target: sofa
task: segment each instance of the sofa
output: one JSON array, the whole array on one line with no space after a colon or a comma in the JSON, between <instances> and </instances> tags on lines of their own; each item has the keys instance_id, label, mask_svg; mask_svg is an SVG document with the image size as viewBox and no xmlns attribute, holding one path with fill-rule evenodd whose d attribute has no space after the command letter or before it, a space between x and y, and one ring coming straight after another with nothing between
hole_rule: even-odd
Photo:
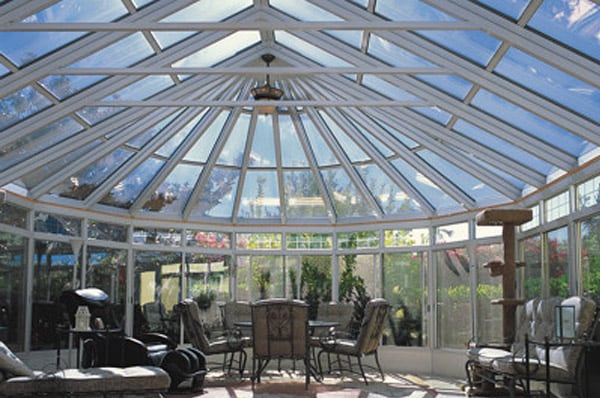
<instances>
[{"instance_id":1,"label":"sofa","mask_svg":"<svg viewBox=\"0 0 600 398\"><path fill-rule=\"evenodd\" d=\"M50 373L32 370L15 355L4 343L0 341L0 397L33 397L37 396L54 397L100 397L121 396L128 393L133 394L159 397L168 390L171 384L171 380L168 372L156 366L131 366L122 368L114 367L96 367L85 369L65 369Z\"/></svg>"},{"instance_id":2,"label":"sofa","mask_svg":"<svg viewBox=\"0 0 600 398\"><path fill-rule=\"evenodd\" d=\"M550 393L551 383L573 384L578 389L578 397L585 396L584 364L585 354L591 346L595 344L594 339L596 332L597 319L596 302L587 298L574 296L565 299L557 297L530 300L518 309L515 342L509 345L498 343L473 343L468 349L466 367L469 395L487 393L498 385L508 389L510 396L514 396L516 388L522 389L525 393L530 394L530 381L541 381L545 383L546 393ZM569 309L569 319L560 319L560 309Z\"/></svg>"}]
</instances>

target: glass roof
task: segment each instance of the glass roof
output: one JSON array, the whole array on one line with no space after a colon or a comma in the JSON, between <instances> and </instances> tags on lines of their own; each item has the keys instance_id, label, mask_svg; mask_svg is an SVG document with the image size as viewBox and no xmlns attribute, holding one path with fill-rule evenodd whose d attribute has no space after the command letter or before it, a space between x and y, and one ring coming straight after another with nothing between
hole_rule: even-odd
<instances>
[{"instance_id":1,"label":"glass roof","mask_svg":"<svg viewBox=\"0 0 600 398\"><path fill-rule=\"evenodd\" d=\"M0 185L36 200L136 217L216 223L271 224L334 224L423 219L518 202L525 196L582 167L600 171L600 4L591 0L462 0L328 0L183 0L34 0L0 2ZM267 82L285 93L278 102L254 99L250 90ZM276 57L269 65L260 58L265 53Z\"/></svg>"}]
</instances>

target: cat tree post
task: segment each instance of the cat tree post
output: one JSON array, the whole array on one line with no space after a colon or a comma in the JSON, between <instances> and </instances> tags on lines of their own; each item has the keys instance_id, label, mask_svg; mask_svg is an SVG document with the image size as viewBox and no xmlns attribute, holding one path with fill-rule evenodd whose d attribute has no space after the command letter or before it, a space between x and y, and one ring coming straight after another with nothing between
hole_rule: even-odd
<instances>
[{"instance_id":1,"label":"cat tree post","mask_svg":"<svg viewBox=\"0 0 600 398\"><path fill-rule=\"evenodd\" d=\"M523 300L516 299L516 266L524 266L524 263L515 262L515 227L531 220L533 212L529 209L486 209L477 215L476 219L477 225L502 225L503 229L502 235L504 250L504 262L492 261L483 266L489 268L492 276L502 276L502 284L503 298L496 300L492 300L492 304L502 305L503 313L503 342L509 344L514 343L516 319L515 313L517 305L523 304Z\"/></svg>"}]
</instances>

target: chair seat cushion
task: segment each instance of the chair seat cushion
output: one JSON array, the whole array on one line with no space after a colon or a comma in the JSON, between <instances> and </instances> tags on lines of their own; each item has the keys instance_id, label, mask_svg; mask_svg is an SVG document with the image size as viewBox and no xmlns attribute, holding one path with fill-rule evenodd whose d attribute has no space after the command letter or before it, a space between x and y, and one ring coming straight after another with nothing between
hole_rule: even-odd
<instances>
[{"instance_id":1,"label":"chair seat cushion","mask_svg":"<svg viewBox=\"0 0 600 398\"><path fill-rule=\"evenodd\" d=\"M492 367L494 371L504 374L523 376L527 373L525 358L520 356L514 357L510 356L499 358L493 361ZM544 362L536 359L530 359L529 364L529 374L532 379L544 380L546 376L546 367ZM557 382L563 381L568 382L574 379L574 375L570 372L566 370L551 364L549 369L550 371L550 380Z\"/></svg>"},{"instance_id":2,"label":"chair seat cushion","mask_svg":"<svg viewBox=\"0 0 600 398\"><path fill-rule=\"evenodd\" d=\"M467 351L468 360L475 361L482 367L487 368L491 368L494 360L501 358L507 357L512 358L511 352L502 349L486 347L476 347L472 348Z\"/></svg>"},{"instance_id":3,"label":"chair seat cushion","mask_svg":"<svg viewBox=\"0 0 600 398\"><path fill-rule=\"evenodd\" d=\"M12 397L22 395L47 393L52 394L63 394L67 393L78 394L99 394L111 392L119 392L166 391L170 384L170 377L162 368L148 366L134 366L125 368L107 367L80 369L67 369L48 374L35 371L34 377L15 377L0 383L0 396Z\"/></svg>"},{"instance_id":4,"label":"chair seat cushion","mask_svg":"<svg viewBox=\"0 0 600 398\"><path fill-rule=\"evenodd\" d=\"M355 355L358 353L357 348L357 344L356 340L346 339L337 339L335 340L324 340L320 343L323 349L328 352L336 353L344 355Z\"/></svg>"}]
</instances>

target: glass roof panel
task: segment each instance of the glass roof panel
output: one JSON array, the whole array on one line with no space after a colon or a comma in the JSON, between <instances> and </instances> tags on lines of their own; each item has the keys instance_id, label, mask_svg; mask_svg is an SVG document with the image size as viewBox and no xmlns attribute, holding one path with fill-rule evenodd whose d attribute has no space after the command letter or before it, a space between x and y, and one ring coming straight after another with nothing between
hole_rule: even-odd
<instances>
[{"instance_id":1,"label":"glass roof panel","mask_svg":"<svg viewBox=\"0 0 600 398\"><path fill-rule=\"evenodd\" d=\"M450 120L453 115L445 111L436 106L431 106L429 107L412 107L409 108L445 126Z\"/></svg>"},{"instance_id":2,"label":"glass roof panel","mask_svg":"<svg viewBox=\"0 0 600 398\"><path fill-rule=\"evenodd\" d=\"M503 195L489 187L489 186L458 167L450 163L436 154L429 150L423 150L416 153L418 155L436 169L450 181L461 188L462 191L473 198L478 201L482 201L486 199L493 198L504 197ZM438 209L446 208L446 206L440 206Z\"/></svg>"},{"instance_id":3,"label":"glass roof panel","mask_svg":"<svg viewBox=\"0 0 600 398\"><path fill-rule=\"evenodd\" d=\"M287 47L292 49L300 54L323 66L338 67L347 67L352 65L346 61L302 39L285 31L274 31L276 41Z\"/></svg>"},{"instance_id":4,"label":"glass roof panel","mask_svg":"<svg viewBox=\"0 0 600 398\"><path fill-rule=\"evenodd\" d=\"M126 109L125 107L86 107L76 112L77 115L90 125L92 126L101 122L104 120L109 118L117 113L122 111Z\"/></svg>"},{"instance_id":5,"label":"glass roof panel","mask_svg":"<svg viewBox=\"0 0 600 398\"><path fill-rule=\"evenodd\" d=\"M190 195L203 168L202 166L183 164L178 164L171 172L152 196L143 206L143 211L156 211L164 213L173 213L178 214L182 212L183 208L187 202Z\"/></svg>"},{"instance_id":6,"label":"glass roof panel","mask_svg":"<svg viewBox=\"0 0 600 398\"><path fill-rule=\"evenodd\" d=\"M144 78L104 98L103 101L139 101L150 97L165 89L174 85L173 81L169 75L152 75Z\"/></svg>"},{"instance_id":7,"label":"glass roof panel","mask_svg":"<svg viewBox=\"0 0 600 398\"><path fill-rule=\"evenodd\" d=\"M60 196L83 200L99 186L109 176L127 160L133 155L133 152L120 148L118 148L103 158L94 162L79 172L66 179L57 189Z\"/></svg>"},{"instance_id":8,"label":"glass roof panel","mask_svg":"<svg viewBox=\"0 0 600 398\"><path fill-rule=\"evenodd\" d=\"M157 124L148 129L143 129L146 131L140 132L127 143L127 145L138 149L142 147L161 131L179 115L183 111L181 110L168 116Z\"/></svg>"},{"instance_id":9,"label":"glass roof panel","mask_svg":"<svg viewBox=\"0 0 600 398\"><path fill-rule=\"evenodd\" d=\"M219 0L198 0L189 6L161 20L161 22L217 22L226 19L252 5L252 0L229 0L225 1Z\"/></svg>"},{"instance_id":10,"label":"glass roof panel","mask_svg":"<svg viewBox=\"0 0 600 398\"><path fill-rule=\"evenodd\" d=\"M384 212L384 214L403 214L418 213L422 216L422 212L417 202L412 199L377 166L373 164L355 167L363 179Z\"/></svg>"},{"instance_id":11,"label":"glass roof panel","mask_svg":"<svg viewBox=\"0 0 600 398\"><path fill-rule=\"evenodd\" d=\"M361 126L356 124L355 123L355 127L360 130L361 134L363 134L370 143L374 145L381 154L386 157L393 156L395 152L373 135Z\"/></svg>"},{"instance_id":12,"label":"glass roof panel","mask_svg":"<svg viewBox=\"0 0 600 398\"><path fill-rule=\"evenodd\" d=\"M192 31L177 31L173 32L165 31L152 31L151 33L159 45L161 49L165 49L175 44L180 42L193 35L198 32Z\"/></svg>"},{"instance_id":13,"label":"glass roof panel","mask_svg":"<svg viewBox=\"0 0 600 398\"><path fill-rule=\"evenodd\" d=\"M375 34L371 34L369 39L367 53L393 66L402 67L435 67L436 65L431 63L423 58L402 48L395 44Z\"/></svg>"},{"instance_id":14,"label":"glass roof panel","mask_svg":"<svg viewBox=\"0 0 600 398\"><path fill-rule=\"evenodd\" d=\"M399 101L408 101L423 102L423 100L410 93L407 92L399 88L391 83L373 75L368 74L363 76L363 80L362 84L367 87L377 92L386 97Z\"/></svg>"},{"instance_id":15,"label":"glass roof panel","mask_svg":"<svg viewBox=\"0 0 600 398\"><path fill-rule=\"evenodd\" d=\"M553 166L549 163L514 145L512 143L491 134L463 120L459 120L454 124L453 131L477 142L482 145L498 152L507 157L512 159L516 162L546 175L549 173Z\"/></svg>"},{"instance_id":16,"label":"glass roof panel","mask_svg":"<svg viewBox=\"0 0 600 398\"><path fill-rule=\"evenodd\" d=\"M447 49L475 62L483 66L487 66L492 57L499 48L501 41L481 31L440 30L430 31L419 30L418 33Z\"/></svg>"},{"instance_id":17,"label":"glass roof panel","mask_svg":"<svg viewBox=\"0 0 600 398\"><path fill-rule=\"evenodd\" d=\"M29 86L28 86L4 98L0 99L0 131L1 131L15 124L21 120L26 118L47 108L51 105L50 101L36 90Z\"/></svg>"},{"instance_id":18,"label":"glass roof panel","mask_svg":"<svg viewBox=\"0 0 600 398\"><path fill-rule=\"evenodd\" d=\"M323 198L318 188L317 181L311 170L297 170L293 171L283 171L283 180L285 203L285 211L288 218L326 217L328 214Z\"/></svg>"},{"instance_id":19,"label":"glass roof panel","mask_svg":"<svg viewBox=\"0 0 600 398\"><path fill-rule=\"evenodd\" d=\"M165 162L154 158L148 158L142 163L129 175L112 188L110 192L99 202L103 204L124 208L129 208L135 201L141 192L161 168Z\"/></svg>"},{"instance_id":20,"label":"glass roof panel","mask_svg":"<svg viewBox=\"0 0 600 398\"><path fill-rule=\"evenodd\" d=\"M426 4L419 0L377 0L375 4L375 12L380 15L392 20L399 20L397 21L408 20L435 21L451 21L456 19Z\"/></svg>"},{"instance_id":21,"label":"glass roof panel","mask_svg":"<svg viewBox=\"0 0 600 398\"><path fill-rule=\"evenodd\" d=\"M600 12L600 5L593 1L589 0L580 0L576 1L562 0L545 0L541 4L537 11L531 19L528 25L535 29L576 49L596 59L600 59L600 45L598 45L599 36Z\"/></svg>"},{"instance_id":22,"label":"glass roof panel","mask_svg":"<svg viewBox=\"0 0 600 398\"><path fill-rule=\"evenodd\" d=\"M211 153L225 123L229 116L229 112L221 112L212 124L205 130L196 143L187 153L184 158L185 161L192 161L206 163L210 154Z\"/></svg>"},{"instance_id":23,"label":"glass roof panel","mask_svg":"<svg viewBox=\"0 0 600 398\"><path fill-rule=\"evenodd\" d=\"M41 85L58 99L63 100L77 93L101 80L106 78L106 75L96 75L92 76L76 75L52 75L46 77L38 82Z\"/></svg>"},{"instance_id":24,"label":"glass roof panel","mask_svg":"<svg viewBox=\"0 0 600 398\"><path fill-rule=\"evenodd\" d=\"M142 33L134 33L70 65L69 67L76 68L111 67L124 67L132 65L154 54L151 46L144 37Z\"/></svg>"},{"instance_id":25,"label":"glass roof panel","mask_svg":"<svg viewBox=\"0 0 600 398\"><path fill-rule=\"evenodd\" d=\"M316 127L306 115L302 115L301 117L303 125L308 137L311 148L315 156L318 166L324 166L336 165L340 163L337 158Z\"/></svg>"},{"instance_id":26,"label":"glass roof panel","mask_svg":"<svg viewBox=\"0 0 600 398\"><path fill-rule=\"evenodd\" d=\"M410 149L416 149L420 144L416 142L402 133L397 130L396 128L391 126L384 121L377 119L377 123L384 128L384 130L391 134L395 138L399 141L405 146ZM401 126L402 128L407 127L405 126Z\"/></svg>"},{"instance_id":27,"label":"glass roof panel","mask_svg":"<svg viewBox=\"0 0 600 398\"><path fill-rule=\"evenodd\" d=\"M80 0L62 0L49 7L23 20L23 22L29 23L60 22L74 23L77 22L110 22L122 17L129 13L121 0L87 0L83 2Z\"/></svg>"},{"instance_id":28,"label":"glass roof panel","mask_svg":"<svg viewBox=\"0 0 600 398\"><path fill-rule=\"evenodd\" d=\"M519 19L523 12L530 2L530 0L513 0L509 1L487 0L475 0L489 7L514 19L515 20Z\"/></svg>"},{"instance_id":29,"label":"glass roof panel","mask_svg":"<svg viewBox=\"0 0 600 398\"><path fill-rule=\"evenodd\" d=\"M422 75L414 75L419 79L451 95L456 98L463 100L472 88L474 84L456 75Z\"/></svg>"},{"instance_id":30,"label":"glass roof panel","mask_svg":"<svg viewBox=\"0 0 600 398\"><path fill-rule=\"evenodd\" d=\"M240 31L229 35L218 41L196 52L173 63L172 66L176 68L195 67L206 67L213 66L260 41L260 35L258 31Z\"/></svg>"},{"instance_id":31,"label":"glass roof panel","mask_svg":"<svg viewBox=\"0 0 600 398\"><path fill-rule=\"evenodd\" d=\"M3 76L9 73L10 70L6 67L0 63L0 76Z\"/></svg>"},{"instance_id":32,"label":"glass roof panel","mask_svg":"<svg viewBox=\"0 0 600 398\"><path fill-rule=\"evenodd\" d=\"M281 151L281 161L283 167L308 167L309 163L305 154L294 125L289 115L279 115L279 132Z\"/></svg>"},{"instance_id":33,"label":"glass roof panel","mask_svg":"<svg viewBox=\"0 0 600 398\"><path fill-rule=\"evenodd\" d=\"M248 160L248 167L275 167L276 165L275 145L273 129L273 120L271 115L258 115L252 146Z\"/></svg>"},{"instance_id":34,"label":"glass roof panel","mask_svg":"<svg viewBox=\"0 0 600 398\"><path fill-rule=\"evenodd\" d=\"M231 218L233 209L234 201L238 186L239 174L239 170L228 169L220 167L215 167L211 172L207 182L203 187L197 203L192 212L195 215L202 215L206 216Z\"/></svg>"},{"instance_id":35,"label":"glass roof panel","mask_svg":"<svg viewBox=\"0 0 600 398\"><path fill-rule=\"evenodd\" d=\"M533 57L511 46L494 71L500 74L569 108L584 115L593 120L600 123L600 116L598 111L600 107L600 90L596 87L592 86Z\"/></svg>"},{"instance_id":36,"label":"glass roof panel","mask_svg":"<svg viewBox=\"0 0 600 398\"><path fill-rule=\"evenodd\" d=\"M331 13L326 10L308 2L305 0L269 0L270 5L291 16L302 21L339 21L343 19Z\"/></svg>"},{"instance_id":37,"label":"glass roof panel","mask_svg":"<svg viewBox=\"0 0 600 398\"><path fill-rule=\"evenodd\" d=\"M138 10L148 4L152 3L153 2L157 0L131 0L134 5Z\"/></svg>"},{"instance_id":38,"label":"glass roof panel","mask_svg":"<svg viewBox=\"0 0 600 398\"><path fill-rule=\"evenodd\" d=\"M0 148L0 170L4 170L36 154L41 152L81 131L84 128L72 118L68 117L62 119L32 133L6 146Z\"/></svg>"},{"instance_id":39,"label":"glass roof panel","mask_svg":"<svg viewBox=\"0 0 600 398\"><path fill-rule=\"evenodd\" d=\"M587 142L581 138L572 134L549 122L515 105L484 89L480 89L472 101L472 105L479 108L532 135L552 145L555 145L575 156L579 156L585 147Z\"/></svg>"},{"instance_id":40,"label":"glass roof panel","mask_svg":"<svg viewBox=\"0 0 600 398\"><path fill-rule=\"evenodd\" d=\"M238 214L238 218L268 218L279 217L281 206L279 196L278 180L276 172L266 171L257 171L249 170L246 174L239 205Z\"/></svg>"},{"instance_id":41,"label":"glass roof panel","mask_svg":"<svg viewBox=\"0 0 600 398\"><path fill-rule=\"evenodd\" d=\"M250 119L250 115L246 114L241 114L238 118L235 125L228 138L221 152L216 164L223 165L235 166L240 167L244 159L244 152L249 129Z\"/></svg>"},{"instance_id":42,"label":"glass roof panel","mask_svg":"<svg viewBox=\"0 0 600 398\"><path fill-rule=\"evenodd\" d=\"M340 127L337 123L332 120L326 112L319 111L320 116L328 126L330 130L352 163L353 162L358 162L370 160L370 156L365 153Z\"/></svg>"},{"instance_id":43,"label":"glass roof panel","mask_svg":"<svg viewBox=\"0 0 600 398\"><path fill-rule=\"evenodd\" d=\"M359 192L344 169L337 167L335 168L321 169L322 177L333 203L336 213L340 217L355 217L374 216L376 213L374 209L370 209L368 204Z\"/></svg>"},{"instance_id":44,"label":"glass roof panel","mask_svg":"<svg viewBox=\"0 0 600 398\"><path fill-rule=\"evenodd\" d=\"M326 33L347 44L348 44L357 49L361 48L363 37L363 31L338 30L329 30L324 32Z\"/></svg>"},{"instance_id":45,"label":"glass roof panel","mask_svg":"<svg viewBox=\"0 0 600 398\"><path fill-rule=\"evenodd\" d=\"M87 156L101 145L102 141L97 140L80 147L66 154L51 162L46 163L44 166L39 168L32 172L27 174L21 178L26 188L30 189L43 182L60 174L62 168L69 165L73 162L82 157Z\"/></svg>"},{"instance_id":46,"label":"glass roof panel","mask_svg":"<svg viewBox=\"0 0 600 398\"><path fill-rule=\"evenodd\" d=\"M16 32L4 31L0 33L0 53L18 67L21 67L29 63L34 61L64 45L75 40L85 34L80 32Z\"/></svg>"},{"instance_id":47,"label":"glass roof panel","mask_svg":"<svg viewBox=\"0 0 600 398\"><path fill-rule=\"evenodd\" d=\"M158 156L170 157L174 152L181 144L195 127L202 118L205 113L201 113L197 115L188 123L174 135L163 145L155 152Z\"/></svg>"},{"instance_id":48,"label":"glass roof panel","mask_svg":"<svg viewBox=\"0 0 600 398\"><path fill-rule=\"evenodd\" d=\"M450 196L439 188L439 186L433 182L427 177L401 158L397 158L391 162L394 166L407 180L434 208L438 209L446 207L455 208L461 208L460 204L457 202Z\"/></svg>"}]
</instances>

